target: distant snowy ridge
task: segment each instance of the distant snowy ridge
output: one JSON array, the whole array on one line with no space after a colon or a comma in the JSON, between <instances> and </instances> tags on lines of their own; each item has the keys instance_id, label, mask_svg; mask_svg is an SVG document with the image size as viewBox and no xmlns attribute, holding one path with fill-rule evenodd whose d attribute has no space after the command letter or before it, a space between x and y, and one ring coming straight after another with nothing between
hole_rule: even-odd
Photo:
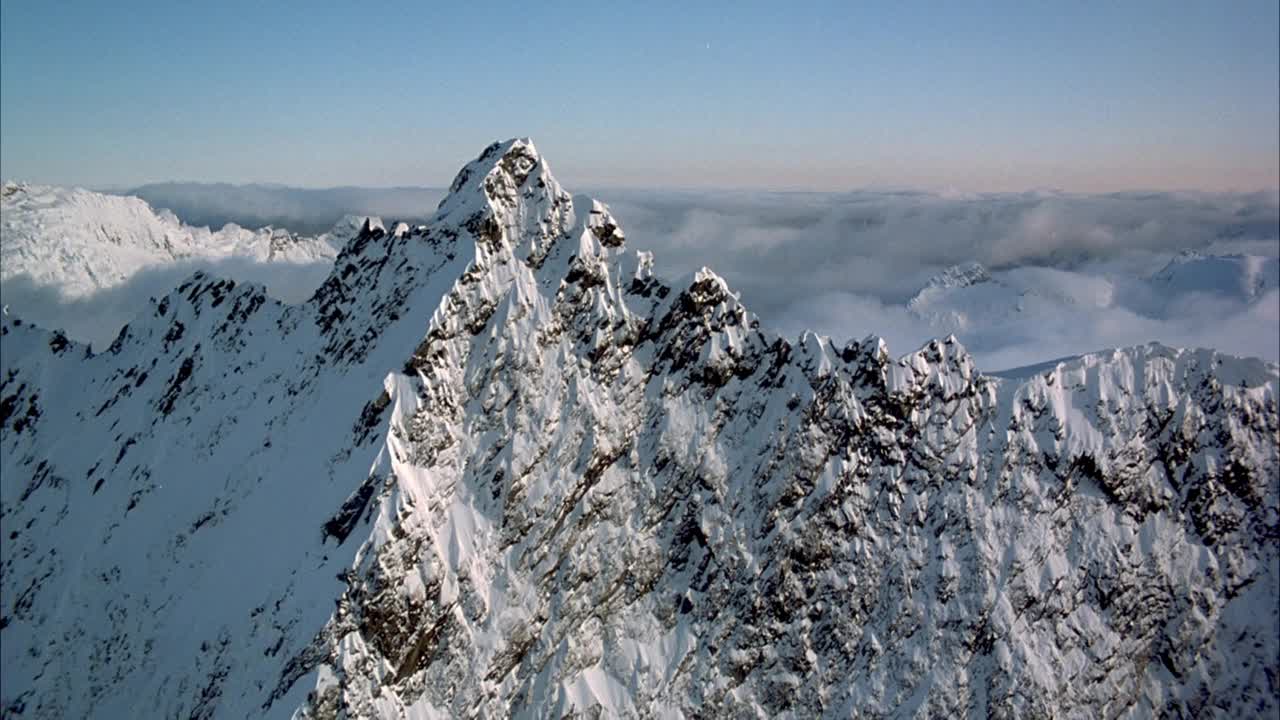
<instances>
[{"instance_id":1,"label":"distant snowy ridge","mask_svg":"<svg viewBox=\"0 0 1280 720\"><path fill-rule=\"evenodd\" d=\"M937 334L956 333L978 346L1015 344L1029 333L1053 335L1055 327L1063 338L1073 337L1075 329L1112 324L1119 328L1147 325L1154 333L1171 329L1189 311L1208 317L1218 313L1222 325L1256 316L1263 332L1273 330L1263 318L1280 313L1280 258L1241 254L1207 255L1188 250L1173 258L1162 268L1148 276L1140 274L1133 276L1069 272L1047 267L1026 266L990 271L975 262L952 266L928 281L906 304L907 313ZM1210 325L1196 338L1216 347L1225 337L1214 333L1214 323L1205 320ZM1248 344L1274 358L1275 348L1261 341ZM1058 350L1076 353L1097 348L1058 344Z\"/></svg>"},{"instance_id":2,"label":"distant snowy ridge","mask_svg":"<svg viewBox=\"0 0 1280 720\"><path fill-rule=\"evenodd\" d=\"M0 280L25 275L38 285L54 287L66 297L82 297L122 283L139 271L183 260L206 260L240 258L261 262L312 263L332 261L338 249L351 235L329 233L316 237L297 236L284 229L266 227L254 231L230 223L218 231L185 225L172 212L155 210L139 198L107 195L85 190L5 182L0 197ZM344 233L353 221L346 218L333 232Z\"/></svg>"},{"instance_id":3,"label":"distant snowy ridge","mask_svg":"<svg viewBox=\"0 0 1280 720\"><path fill-rule=\"evenodd\" d=\"M376 188L346 187L308 189L279 185L172 182L139 186L120 193L140 197L155 207L171 209L188 224L217 226L230 222L252 227L268 226L285 227L305 235L315 235L325 232L345 215L393 217L418 220L430 217L444 194L444 188L406 187Z\"/></svg>"},{"instance_id":4,"label":"distant snowy ridge","mask_svg":"<svg viewBox=\"0 0 1280 720\"><path fill-rule=\"evenodd\" d=\"M987 269L981 264L976 262L969 262L952 266L930 280L924 290L966 287L991 281L991 276Z\"/></svg>"},{"instance_id":5,"label":"distant snowy ridge","mask_svg":"<svg viewBox=\"0 0 1280 720\"><path fill-rule=\"evenodd\" d=\"M1266 293L1280 288L1280 258L1248 255L1206 255L1193 251L1184 251L1151 278L1152 285L1167 292L1178 293L1198 292L1235 298L1245 301L1256 299Z\"/></svg>"},{"instance_id":6,"label":"distant snowy ridge","mask_svg":"<svg viewBox=\"0 0 1280 720\"><path fill-rule=\"evenodd\" d=\"M810 332L789 340L765 329L719 276L706 268L672 285L653 274L654 256L634 250L604 204L563 191L530 141L495 143L462 169L435 216L423 227L361 225L312 299L294 307L275 302L259 288L197 274L157 302L103 354L7 316L0 365L0 650L5 676L0 701L6 716L361 717L1106 717L1275 715L1280 647L1280 366L1154 344L1080 356L1001 378L983 375L956 339L935 340L895 360L877 336L839 346Z\"/></svg>"}]
</instances>

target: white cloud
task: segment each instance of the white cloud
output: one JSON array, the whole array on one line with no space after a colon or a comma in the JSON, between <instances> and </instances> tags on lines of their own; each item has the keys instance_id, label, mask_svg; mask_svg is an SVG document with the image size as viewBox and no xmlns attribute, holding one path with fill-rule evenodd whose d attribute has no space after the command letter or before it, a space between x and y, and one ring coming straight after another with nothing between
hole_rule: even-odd
<instances>
[{"instance_id":1,"label":"white cloud","mask_svg":"<svg viewBox=\"0 0 1280 720\"><path fill-rule=\"evenodd\" d=\"M1280 296L1271 285L1254 294L1223 292L1207 277L1171 294L1145 281L1181 250L1280 256L1280 200L1275 193L1232 195L1152 193L1086 196L1047 192L996 195L936 194L914 192L794 193L605 191L590 193L609 203L634 248L655 250L657 273L674 279L706 265L722 274L766 324L790 336L809 328L842 342L875 333L886 338L894 352L908 352L933 337L955 331L985 369L992 370L1088 351L1155 340L1173 345L1213 347L1231 353L1280 360ZM325 200L340 199L341 210L404 217L429 215L438 198L404 189L311 191L265 186L178 186L173 198L188 197L188 211L250 226L273 213L287 215L303 228L327 228L337 210ZM77 304L18 281L5 281L4 301L33 308L30 319L105 343L148 297L163 295L197 266L186 265L145 272L127 284ZM999 294L965 301L963 324L911 314L905 304L930 278L950 265L971 261L983 262L1013 301ZM265 283L272 294L287 301L302 301L327 274L324 266L258 266L241 262L203 267L216 274Z\"/></svg>"},{"instance_id":2,"label":"white cloud","mask_svg":"<svg viewBox=\"0 0 1280 720\"><path fill-rule=\"evenodd\" d=\"M843 194L598 192L610 205L634 247L655 250L657 272L673 278L705 264L721 273L765 323L791 336L808 327L842 342L875 333L886 338L894 352L905 352L938 335L954 331L976 356L981 367L994 370L1098 349L1156 341L1173 345L1213 347L1231 353L1280 360L1280 302L1274 292L1251 298L1204 281L1212 292L1194 292L1195 282L1176 292L1154 288L1146 280L1185 248L1210 254L1243 253L1272 257L1280 255L1280 215L1275 194L1128 193L1090 196L1049 193L985 195L872 192ZM970 260L985 264L1010 294L964 314L965 322L927 321L907 311L906 302L933 276L947 267Z\"/></svg>"},{"instance_id":3,"label":"white cloud","mask_svg":"<svg viewBox=\"0 0 1280 720\"><path fill-rule=\"evenodd\" d=\"M158 183L120 192L140 197L157 209L169 209L189 225L220 227L229 221L251 229L273 224L303 234L317 234L328 230L345 215L368 215L412 221L429 217L445 194L444 189L411 187L381 188L344 187L320 189L295 188L276 185L235 185L216 183Z\"/></svg>"}]
</instances>

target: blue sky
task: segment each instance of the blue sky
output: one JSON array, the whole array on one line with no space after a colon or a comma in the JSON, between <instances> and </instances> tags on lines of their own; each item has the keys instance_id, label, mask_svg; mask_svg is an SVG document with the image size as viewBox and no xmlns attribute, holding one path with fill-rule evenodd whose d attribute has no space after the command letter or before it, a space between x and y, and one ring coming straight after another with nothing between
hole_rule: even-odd
<instances>
[{"instance_id":1,"label":"blue sky","mask_svg":"<svg viewBox=\"0 0 1280 720\"><path fill-rule=\"evenodd\" d=\"M287 183L300 186L447 184L458 167L494 138L532 136L563 182L572 186L709 187L840 190L861 187L907 186L977 190L1259 189L1280 186L1280 2L1267 2L753 3L374 3L321 3L13 2L0 4L0 173L6 178L105 187L169 180Z\"/></svg>"}]
</instances>

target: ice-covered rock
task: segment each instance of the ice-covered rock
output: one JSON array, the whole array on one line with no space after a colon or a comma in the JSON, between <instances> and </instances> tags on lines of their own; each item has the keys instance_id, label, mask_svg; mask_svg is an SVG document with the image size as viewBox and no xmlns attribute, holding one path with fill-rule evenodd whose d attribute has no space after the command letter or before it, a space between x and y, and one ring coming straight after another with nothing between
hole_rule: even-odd
<instances>
[{"instance_id":1,"label":"ice-covered rock","mask_svg":"<svg viewBox=\"0 0 1280 720\"><path fill-rule=\"evenodd\" d=\"M7 716L384 717L841 717L860 716L1119 717L1275 714L1280 592L1280 368L1260 362L1152 345L1092 354L1001 378L983 375L956 338L939 339L895 360L879 337L841 346L811 333L792 343L762 327L721 277L707 269L671 285L652 274L653 256L632 250L604 204L563 191L529 140L495 143L461 171L431 223L411 229L364 222L309 303L284 307L254 287L194 274L100 354L5 316L0 371L3 707Z\"/></svg>"}]
</instances>

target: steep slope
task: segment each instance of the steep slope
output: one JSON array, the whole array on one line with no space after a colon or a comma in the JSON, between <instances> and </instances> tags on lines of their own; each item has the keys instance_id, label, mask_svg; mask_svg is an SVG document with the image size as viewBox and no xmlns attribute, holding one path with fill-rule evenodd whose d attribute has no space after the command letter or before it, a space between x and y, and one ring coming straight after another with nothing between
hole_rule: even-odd
<instances>
[{"instance_id":1,"label":"steep slope","mask_svg":"<svg viewBox=\"0 0 1280 720\"><path fill-rule=\"evenodd\" d=\"M242 258L262 262L314 263L331 261L336 253L327 236L312 238L296 236L283 229L250 230L230 224L217 231L184 225L171 212L154 210L139 198L106 195L85 190L12 183L5 183L0 193L0 280L26 275L34 284L56 288L64 297L80 297L120 284L141 270L182 260Z\"/></svg>"},{"instance_id":2,"label":"steep slope","mask_svg":"<svg viewBox=\"0 0 1280 720\"><path fill-rule=\"evenodd\" d=\"M1275 713L1280 549L1280 369L1263 363L1152 345L1077 358L1022 378L984 377L951 337L894 361L875 337L840 348L810 333L792 342L765 331L720 278L706 269L672 287L652 276L650 255L630 250L604 205L564 193L527 140L495 144L462 170L425 228L363 226L337 257L332 275L307 304L283 307L256 288L194 275L101 354L6 318L0 381L3 707L13 717L166 715L314 717L809 716L1138 716L1153 713Z\"/></svg>"}]
</instances>

